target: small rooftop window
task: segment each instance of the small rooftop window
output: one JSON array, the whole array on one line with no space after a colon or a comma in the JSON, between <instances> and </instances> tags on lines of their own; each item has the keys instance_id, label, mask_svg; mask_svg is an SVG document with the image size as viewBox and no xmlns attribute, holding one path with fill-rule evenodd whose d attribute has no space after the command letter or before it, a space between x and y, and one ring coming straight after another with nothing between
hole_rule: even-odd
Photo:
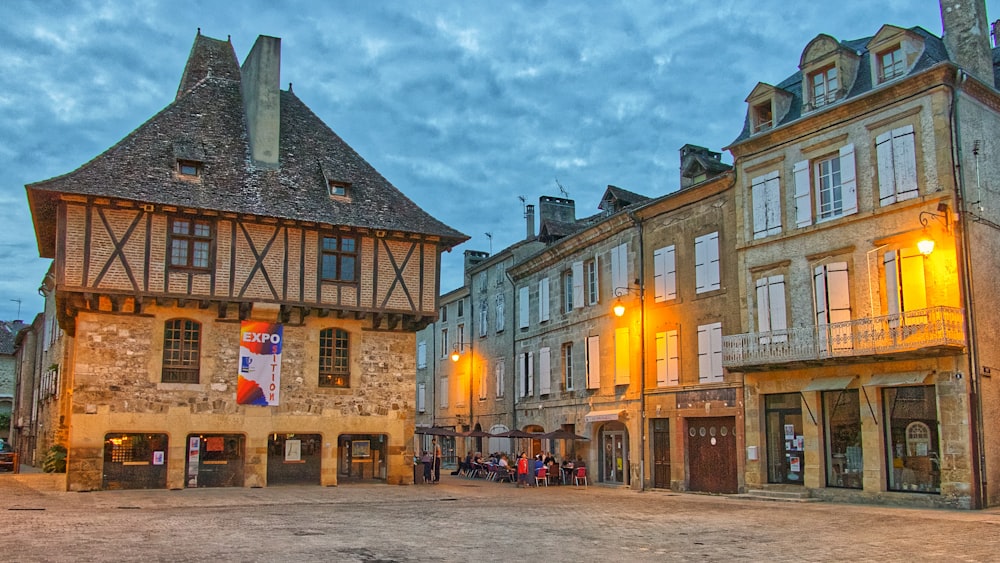
<instances>
[{"instance_id":1,"label":"small rooftop window","mask_svg":"<svg viewBox=\"0 0 1000 563\"><path fill-rule=\"evenodd\" d=\"M177 171L181 176L196 177L201 176L202 168L202 163L197 161L187 160L177 160Z\"/></svg>"},{"instance_id":2,"label":"small rooftop window","mask_svg":"<svg viewBox=\"0 0 1000 563\"><path fill-rule=\"evenodd\" d=\"M328 182L328 187L329 195L332 196L346 197L348 193L349 184L345 182L334 181L332 180Z\"/></svg>"}]
</instances>

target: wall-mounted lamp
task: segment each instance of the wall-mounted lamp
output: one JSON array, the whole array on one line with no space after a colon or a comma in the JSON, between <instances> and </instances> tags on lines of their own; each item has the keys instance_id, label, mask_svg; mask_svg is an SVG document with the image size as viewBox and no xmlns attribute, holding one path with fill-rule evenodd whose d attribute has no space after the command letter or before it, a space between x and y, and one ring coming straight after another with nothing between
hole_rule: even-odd
<instances>
[{"instance_id":1,"label":"wall-mounted lamp","mask_svg":"<svg viewBox=\"0 0 1000 563\"><path fill-rule=\"evenodd\" d=\"M631 292L639 293L639 288L623 287L616 287L613 292L616 299L615 303L612 308L612 309L616 317L622 317L625 312L625 307L621 300L621 297L626 295Z\"/></svg>"},{"instance_id":2,"label":"wall-mounted lamp","mask_svg":"<svg viewBox=\"0 0 1000 563\"><path fill-rule=\"evenodd\" d=\"M453 362L457 362L460 358L460 353L457 345L455 345L451 354L450 353L450 358Z\"/></svg>"},{"instance_id":3,"label":"wall-mounted lamp","mask_svg":"<svg viewBox=\"0 0 1000 563\"><path fill-rule=\"evenodd\" d=\"M949 209L946 203L942 202L937 205L937 213L928 211L921 211L918 218L923 228L923 237L917 244L918 250L925 256L931 255L935 247L935 242L928 232L931 220L937 221L943 225L946 232L950 230Z\"/></svg>"}]
</instances>

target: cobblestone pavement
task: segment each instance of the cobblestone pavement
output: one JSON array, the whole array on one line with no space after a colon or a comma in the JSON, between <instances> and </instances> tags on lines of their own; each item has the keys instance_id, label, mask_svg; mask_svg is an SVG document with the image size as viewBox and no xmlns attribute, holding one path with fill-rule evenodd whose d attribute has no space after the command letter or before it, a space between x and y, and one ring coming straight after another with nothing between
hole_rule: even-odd
<instances>
[{"instance_id":1,"label":"cobblestone pavement","mask_svg":"<svg viewBox=\"0 0 1000 563\"><path fill-rule=\"evenodd\" d=\"M276 487L265 489L199 489L175 491L42 492L0 477L0 558L4 561L318 561L375 562L446 561L478 562L511 561L924 561L1000 561L1000 509L972 512L908 509L826 503L789 503L658 491L642 493L604 486L519 489L510 485L443 475L441 485L345 485L338 487Z\"/></svg>"}]
</instances>

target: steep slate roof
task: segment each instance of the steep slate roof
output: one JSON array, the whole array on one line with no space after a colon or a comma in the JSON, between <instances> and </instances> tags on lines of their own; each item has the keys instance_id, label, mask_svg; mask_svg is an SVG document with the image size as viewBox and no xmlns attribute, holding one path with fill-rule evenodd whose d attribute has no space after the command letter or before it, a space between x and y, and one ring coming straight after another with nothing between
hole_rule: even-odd
<instances>
[{"instance_id":1,"label":"steep slate roof","mask_svg":"<svg viewBox=\"0 0 1000 563\"><path fill-rule=\"evenodd\" d=\"M871 57L867 56L867 45L874 36L839 42L842 46L861 55L855 81L850 91L844 99L850 99L865 94L873 89L870 69ZM943 42L941 38L918 26L908 30L924 38L924 50L920 58L907 75L917 74L941 62L950 60ZM792 95L792 100L788 111L779 123L774 124L775 128L799 119L802 114L802 71L797 71L776 86ZM743 128L740 134L730 145L735 145L751 136L750 114L748 107ZM993 48L993 53L995 80L996 85L1000 88L1000 48Z\"/></svg>"},{"instance_id":2,"label":"steep slate roof","mask_svg":"<svg viewBox=\"0 0 1000 563\"><path fill-rule=\"evenodd\" d=\"M55 215L60 193L119 198L139 202L246 214L336 225L416 233L440 237L446 251L469 237L435 219L411 201L339 137L291 91L280 91L280 132L279 167L275 170L255 167L250 157L240 86L239 67L231 43L197 35L174 102L102 154L68 174L26 186L41 256L54 257ZM178 158L203 161L201 182L178 180L173 173ZM328 196L328 180L349 183L348 200Z\"/></svg>"},{"instance_id":3,"label":"steep slate roof","mask_svg":"<svg viewBox=\"0 0 1000 563\"><path fill-rule=\"evenodd\" d=\"M17 335L20 331L28 326L20 321L7 322L5 321L0 321L0 355L13 355L15 351L15 340Z\"/></svg>"},{"instance_id":4,"label":"steep slate roof","mask_svg":"<svg viewBox=\"0 0 1000 563\"><path fill-rule=\"evenodd\" d=\"M599 205L598 208L608 212L613 212L632 204L646 201L650 198L613 185L608 185ZM607 209L605 204L614 201L614 209Z\"/></svg>"}]
</instances>

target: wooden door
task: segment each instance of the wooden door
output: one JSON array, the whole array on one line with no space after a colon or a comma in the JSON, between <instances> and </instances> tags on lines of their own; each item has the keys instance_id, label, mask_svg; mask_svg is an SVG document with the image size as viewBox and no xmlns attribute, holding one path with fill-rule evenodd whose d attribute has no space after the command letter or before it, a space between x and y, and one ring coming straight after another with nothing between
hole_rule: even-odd
<instances>
[{"instance_id":1,"label":"wooden door","mask_svg":"<svg viewBox=\"0 0 1000 563\"><path fill-rule=\"evenodd\" d=\"M670 452L669 419L655 419L652 421L653 449L652 453L654 462L653 479L653 488L670 488L671 479Z\"/></svg>"},{"instance_id":2,"label":"wooden door","mask_svg":"<svg viewBox=\"0 0 1000 563\"><path fill-rule=\"evenodd\" d=\"M735 430L736 422L734 417L717 417L715 418L687 418L688 431L687 438L687 453L689 477L689 490L716 493L738 493L736 441Z\"/></svg>"}]
</instances>

